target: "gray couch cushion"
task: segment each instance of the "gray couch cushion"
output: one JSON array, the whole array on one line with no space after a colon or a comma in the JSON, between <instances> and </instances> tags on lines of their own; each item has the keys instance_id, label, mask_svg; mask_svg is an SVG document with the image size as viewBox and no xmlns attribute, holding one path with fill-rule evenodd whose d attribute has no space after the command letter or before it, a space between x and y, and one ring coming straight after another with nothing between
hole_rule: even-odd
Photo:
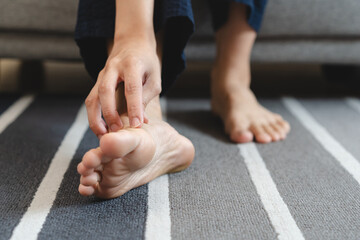
<instances>
[{"instance_id":1,"label":"gray couch cushion","mask_svg":"<svg viewBox=\"0 0 360 240\"><path fill-rule=\"evenodd\" d=\"M9 58L36 59L45 59L68 60L79 60L80 58L79 51L74 41L72 36L60 35L45 35L41 34L21 33L0 33L0 57Z\"/></svg>"},{"instance_id":2,"label":"gray couch cushion","mask_svg":"<svg viewBox=\"0 0 360 240\"><path fill-rule=\"evenodd\" d=\"M61 33L72 34L75 26L78 1L74 0L0 0L0 30L15 31L24 31L28 32L35 31L54 32Z\"/></svg>"},{"instance_id":3,"label":"gray couch cushion","mask_svg":"<svg viewBox=\"0 0 360 240\"><path fill-rule=\"evenodd\" d=\"M360 0L304 0L299 1L279 0L270 0L269 3L268 10L265 15L263 26L261 33L262 36L332 36L336 35L345 36L360 36Z\"/></svg>"},{"instance_id":4,"label":"gray couch cushion","mask_svg":"<svg viewBox=\"0 0 360 240\"><path fill-rule=\"evenodd\" d=\"M252 54L251 60L255 62L262 62L267 63L271 62L278 63L330 63L353 64L360 64L360 40L344 40L338 39L334 40L330 39L288 39L284 40L280 39L273 40L260 40L256 42ZM187 58L196 61L204 61L214 59L216 50L214 44L210 42L195 42L189 44L185 51Z\"/></svg>"},{"instance_id":5,"label":"gray couch cushion","mask_svg":"<svg viewBox=\"0 0 360 240\"><path fill-rule=\"evenodd\" d=\"M261 37L307 37L312 36L330 37L337 36L360 37L360 0L273 0L269 0L262 27L260 34ZM192 2L195 13L197 32L195 37L210 37L212 33L210 22L209 10L206 6L206 0L197 0Z\"/></svg>"},{"instance_id":6,"label":"gray couch cushion","mask_svg":"<svg viewBox=\"0 0 360 240\"><path fill-rule=\"evenodd\" d=\"M260 35L263 37L294 36L360 36L360 0L269 0L268 6ZM58 32L72 34L75 25L77 8L78 1L74 0L0 0L0 30L17 31L43 31ZM197 37L208 37L212 36L212 32L209 19L209 11L205 0L194 0L193 3L195 15L197 23Z\"/></svg>"}]
</instances>

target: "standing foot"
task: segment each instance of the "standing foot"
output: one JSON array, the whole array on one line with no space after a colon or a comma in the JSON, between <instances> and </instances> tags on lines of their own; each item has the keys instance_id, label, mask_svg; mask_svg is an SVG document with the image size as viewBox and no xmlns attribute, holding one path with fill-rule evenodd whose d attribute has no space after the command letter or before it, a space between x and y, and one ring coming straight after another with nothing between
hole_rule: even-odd
<instances>
[{"instance_id":1,"label":"standing foot","mask_svg":"<svg viewBox=\"0 0 360 240\"><path fill-rule=\"evenodd\" d=\"M289 125L280 115L270 112L259 104L254 94L250 89L251 74L250 73L250 57L252 48L257 34L250 26L247 21L247 8L244 4L232 2L229 11L229 17L227 22L216 33L217 54L214 67L212 71L211 78L212 111L221 117L224 123L226 132L230 135L231 140L238 143L250 142L254 139L261 143L267 143L281 140L285 138L290 129Z\"/></svg>"},{"instance_id":2,"label":"standing foot","mask_svg":"<svg viewBox=\"0 0 360 240\"><path fill-rule=\"evenodd\" d=\"M145 184L164 174L185 170L190 165L194 157L194 148L191 142L168 124L160 120L153 120L148 124L144 124L141 129L128 128L115 132L109 133L103 136L100 141L100 147L88 151L84 156L81 163L78 166L78 171L81 176L79 190L80 194L85 196L94 195L98 197L107 199L119 197L132 189Z\"/></svg>"},{"instance_id":3,"label":"standing foot","mask_svg":"<svg viewBox=\"0 0 360 240\"><path fill-rule=\"evenodd\" d=\"M212 111L222 119L225 126L225 132L230 135L231 140L237 143L245 143L255 140L260 143L268 143L285 139L290 129L290 125L279 114L273 113L261 106L258 102L255 96L248 86L243 84L242 78L251 78L247 74L250 70L246 70L238 74L232 74L230 70L224 71L219 71L214 68L212 75Z\"/></svg>"}]
</instances>

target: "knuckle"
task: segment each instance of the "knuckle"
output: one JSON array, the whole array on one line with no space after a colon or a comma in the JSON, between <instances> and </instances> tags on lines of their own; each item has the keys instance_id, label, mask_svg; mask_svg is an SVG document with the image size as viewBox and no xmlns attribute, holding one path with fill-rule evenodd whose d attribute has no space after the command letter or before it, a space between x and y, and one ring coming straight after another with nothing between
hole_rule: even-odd
<instances>
[{"instance_id":1,"label":"knuckle","mask_svg":"<svg viewBox=\"0 0 360 240\"><path fill-rule=\"evenodd\" d=\"M128 109L129 114L132 114L133 115L140 111L140 107L137 105L133 104L129 104Z\"/></svg>"},{"instance_id":2,"label":"knuckle","mask_svg":"<svg viewBox=\"0 0 360 240\"><path fill-rule=\"evenodd\" d=\"M113 68L117 68L118 64L119 64L119 60L116 58L111 58L111 59L107 61L105 70L111 68L109 69Z\"/></svg>"},{"instance_id":3,"label":"knuckle","mask_svg":"<svg viewBox=\"0 0 360 240\"><path fill-rule=\"evenodd\" d=\"M108 108L103 108L102 111L104 117L107 121L111 121L113 118L113 112Z\"/></svg>"},{"instance_id":4,"label":"knuckle","mask_svg":"<svg viewBox=\"0 0 360 240\"><path fill-rule=\"evenodd\" d=\"M135 94L139 92L141 88L141 85L138 84L134 81L129 81L129 83L128 81L126 85L125 83L125 91L126 93L131 95Z\"/></svg>"},{"instance_id":5,"label":"knuckle","mask_svg":"<svg viewBox=\"0 0 360 240\"><path fill-rule=\"evenodd\" d=\"M134 56L130 55L132 56L129 56L124 59L123 59L122 63L123 67L128 68L133 68L138 66L140 62L141 61L137 58L139 57Z\"/></svg>"},{"instance_id":6,"label":"knuckle","mask_svg":"<svg viewBox=\"0 0 360 240\"><path fill-rule=\"evenodd\" d=\"M89 122L89 128L96 134L98 132L98 128L97 124L93 122Z\"/></svg>"},{"instance_id":7,"label":"knuckle","mask_svg":"<svg viewBox=\"0 0 360 240\"><path fill-rule=\"evenodd\" d=\"M91 96L88 96L85 100L85 104L86 106L90 106L95 102L95 98Z\"/></svg>"},{"instance_id":8,"label":"knuckle","mask_svg":"<svg viewBox=\"0 0 360 240\"><path fill-rule=\"evenodd\" d=\"M99 73L98 76L98 80L101 79L104 74L104 71L106 70L102 69Z\"/></svg>"},{"instance_id":9,"label":"knuckle","mask_svg":"<svg viewBox=\"0 0 360 240\"><path fill-rule=\"evenodd\" d=\"M111 92L113 89L112 87L105 83L101 83L98 90L99 94L103 94Z\"/></svg>"}]
</instances>

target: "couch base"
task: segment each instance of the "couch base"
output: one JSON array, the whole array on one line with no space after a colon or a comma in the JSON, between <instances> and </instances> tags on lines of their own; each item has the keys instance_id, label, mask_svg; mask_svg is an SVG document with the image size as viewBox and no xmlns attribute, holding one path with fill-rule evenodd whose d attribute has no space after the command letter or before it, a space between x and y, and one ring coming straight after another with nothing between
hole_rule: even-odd
<instances>
[{"instance_id":1,"label":"couch base","mask_svg":"<svg viewBox=\"0 0 360 240\"><path fill-rule=\"evenodd\" d=\"M268 63L324 63L347 64L360 64L360 39L289 39L285 40L263 39L259 39L256 43L252 55L252 61L257 62ZM9 33L0 33L0 57L7 58L36 59L61 60L80 60L79 51L72 37L66 35L54 36L48 35ZM186 48L186 55L189 60L200 61L211 61L215 56L215 48L214 43L209 41L199 42L193 41Z\"/></svg>"},{"instance_id":2,"label":"couch base","mask_svg":"<svg viewBox=\"0 0 360 240\"><path fill-rule=\"evenodd\" d=\"M294 40L291 39L287 40L260 40L256 42L252 54L252 61L256 62L283 63L325 63L348 64L360 64L360 39L352 40L347 40L341 39L337 40L327 39L301 40ZM194 42L189 45L186 51L187 58L192 60L201 61L212 59L215 57L215 47L213 43L203 43L205 42L197 43Z\"/></svg>"},{"instance_id":3,"label":"couch base","mask_svg":"<svg viewBox=\"0 0 360 240\"><path fill-rule=\"evenodd\" d=\"M0 33L0 57L5 58L35 59L62 60L80 60L79 51L72 37L67 35L56 35L17 33Z\"/></svg>"}]
</instances>

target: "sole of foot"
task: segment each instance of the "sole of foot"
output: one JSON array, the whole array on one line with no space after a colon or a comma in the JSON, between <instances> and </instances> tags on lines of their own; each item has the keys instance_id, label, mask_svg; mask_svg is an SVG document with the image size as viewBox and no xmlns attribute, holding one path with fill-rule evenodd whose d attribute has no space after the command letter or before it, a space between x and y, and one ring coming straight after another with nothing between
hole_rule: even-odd
<instances>
[{"instance_id":1,"label":"sole of foot","mask_svg":"<svg viewBox=\"0 0 360 240\"><path fill-rule=\"evenodd\" d=\"M145 184L164 174L182 171L190 165L194 157L195 150L192 143L168 124L162 121L152 121L148 124L144 124L142 128L137 129L131 128L124 129L117 132L109 133L103 136L100 141L100 147L88 151L84 156L78 167L78 173L81 175L79 189L80 194L87 196L94 195L101 198L107 199L119 197L130 190Z\"/></svg>"}]
</instances>

